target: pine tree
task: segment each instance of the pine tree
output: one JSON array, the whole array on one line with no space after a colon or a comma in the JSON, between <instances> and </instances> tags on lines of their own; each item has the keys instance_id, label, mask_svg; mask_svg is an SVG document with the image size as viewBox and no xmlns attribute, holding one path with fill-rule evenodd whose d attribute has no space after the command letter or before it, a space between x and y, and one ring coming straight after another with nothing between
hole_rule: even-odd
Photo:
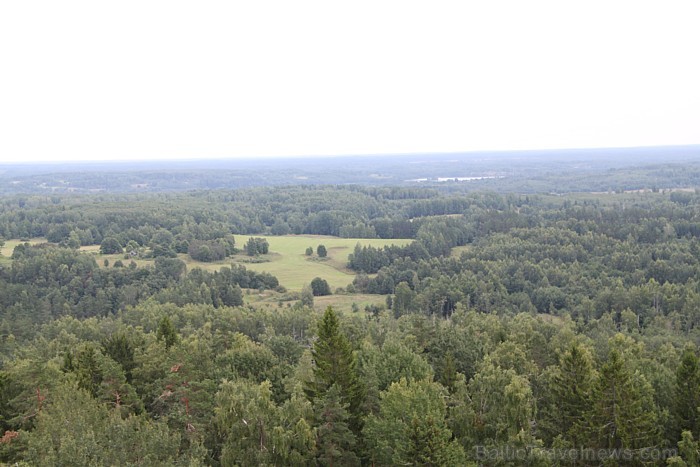
<instances>
[{"instance_id":1,"label":"pine tree","mask_svg":"<svg viewBox=\"0 0 700 467\"><path fill-rule=\"evenodd\" d=\"M454 438L446 420L447 412L446 400L447 392L441 385L428 379L420 380L410 380L402 378L397 382L392 383L387 390L382 392L378 410L374 413L368 415L364 432L368 448L368 453L371 463L378 465L409 465L442 466L465 465L466 461L463 449Z\"/></svg>"},{"instance_id":2,"label":"pine tree","mask_svg":"<svg viewBox=\"0 0 700 467\"><path fill-rule=\"evenodd\" d=\"M350 416L350 426L354 433L358 434L361 430L362 408L364 397L364 389L359 379L355 360L349 340L341 331L337 315L329 305L318 327L318 338L313 347L312 354L315 364L313 370L313 380L307 383L305 390L308 398L312 401L318 398L323 398L333 385L337 385L339 390L341 403L347 405Z\"/></svg>"},{"instance_id":3,"label":"pine tree","mask_svg":"<svg viewBox=\"0 0 700 467\"><path fill-rule=\"evenodd\" d=\"M688 466L695 466L700 465L700 454L698 442L694 440L691 432L687 431L683 431L681 435L681 439L678 444L679 453Z\"/></svg>"}]
</instances>

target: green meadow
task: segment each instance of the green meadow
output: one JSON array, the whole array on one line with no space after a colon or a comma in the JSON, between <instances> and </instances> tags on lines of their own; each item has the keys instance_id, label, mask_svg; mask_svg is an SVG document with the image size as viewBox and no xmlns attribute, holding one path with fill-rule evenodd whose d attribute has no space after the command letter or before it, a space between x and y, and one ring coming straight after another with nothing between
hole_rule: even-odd
<instances>
[{"instance_id":1,"label":"green meadow","mask_svg":"<svg viewBox=\"0 0 700 467\"><path fill-rule=\"evenodd\" d=\"M354 273L347 269L347 259L357 243L379 247L393 244L401 246L410 243L411 239L353 239L323 236L290 235L286 236L260 236L269 242L270 248L269 254L258 257L269 261L257 263L242 263L249 269L259 272L268 272L276 276L282 285L291 290L299 290L317 276L326 280L333 289L346 286L352 282ZM316 254L316 247L321 244L327 248L328 254L326 258L319 258ZM248 237L236 236L238 248L242 246ZM305 256L305 250L309 247L313 247L314 253L311 257ZM246 261L249 257L237 256L235 260Z\"/></svg>"},{"instance_id":2,"label":"green meadow","mask_svg":"<svg viewBox=\"0 0 700 467\"><path fill-rule=\"evenodd\" d=\"M12 239L10 240L5 240L4 244L0 250L0 263L5 262L9 262L15 247L20 244L25 242L18 239ZM47 241L46 238L39 237L33 238L27 241L27 243L34 244L44 243Z\"/></svg>"},{"instance_id":3,"label":"green meadow","mask_svg":"<svg viewBox=\"0 0 700 467\"><path fill-rule=\"evenodd\" d=\"M309 235L289 235L285 236L255 236L268 240L270 253L252 258L242 253L218 262L206 263L193 260L186 254L180 254L179 258L187 264L188 270L197 267L211 271L215 271L232 263L242 264L248 269L258 272L267 272L277 277L281 285L292 291L299 290L317 276L326 280L333 289L346 286L353 281L354 272L347 268L347 259L357 243L379 247L394 244L400 246L410 243L412 239L364 239ZM131 261L120 254L102 256L99 252L99 244L81 247L81 251L94 254L99 265L103 265L106 259L110 267L119 259L126 265ZM15 246L22 242L18 240L6 240L0 261L8 261ZM317 247L322 244L327 248L327 258L319 258L316 253ZM237 248L242 248L249 237L244 235L236 235ZM136 259L137 266L143 266L153 262L153 260ZM45 238L34 238L28 242L34 244L44 242ZM305 251L310 246L314 251L313 256L306 256Z\"/></svg>"},{"instance_id":4,"label":"green meadow","mask_svg":"<svg viewBox=\"0 0 700 467\"><path fill-rule=\"evenodd\" d=\"M248 269L258 272L267 272L277 277L281 285L290 290L299 290L317 276L326 280L333 290L338 287L344 287L353 281L354 272L347 268L347 259L357 243L379 247L393 244L401 246L410 243L411 239L358 239L308 235L266 236L255 236L265 238L269 244L269 254L251 257L242 253L222 261L208 263L196 261L184 253L177 256L187 264L188 270L197 267L210 271L216 271L233 263L242 264ZM116 260L121 260L125 265L132 260L125 260L122 255L99 255L99 245L81 247L81 250L94 253L100 266L106 258L111 266ZM316 249L321 244L327 248L327 258L319 258L316 254ZM250 236L236 235L237 248L242 248ZM305 255L305 250L311 246L315 253L310 257ZM137 266L141 266L153 261L136 259Z\"/></svg>"}]
</instances>

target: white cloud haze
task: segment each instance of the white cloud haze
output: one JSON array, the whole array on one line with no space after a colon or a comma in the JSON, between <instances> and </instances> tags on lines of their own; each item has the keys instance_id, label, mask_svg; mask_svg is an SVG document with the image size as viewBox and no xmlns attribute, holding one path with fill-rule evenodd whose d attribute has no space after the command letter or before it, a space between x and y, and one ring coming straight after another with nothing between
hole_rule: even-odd
<instances>
[{"instance_id":1,"label":"white cloud haze","mask_svg":"<svg viewBox=\"0 0 700 467\"><path fill-rule=\"evenodd\" d=\"M700 6L696 1L422 1L255 1L59 1L8 1L0 3L0 161L249 157L656 145L700 143L700 75L698 14Z\"/></svg>"}]
</instances>

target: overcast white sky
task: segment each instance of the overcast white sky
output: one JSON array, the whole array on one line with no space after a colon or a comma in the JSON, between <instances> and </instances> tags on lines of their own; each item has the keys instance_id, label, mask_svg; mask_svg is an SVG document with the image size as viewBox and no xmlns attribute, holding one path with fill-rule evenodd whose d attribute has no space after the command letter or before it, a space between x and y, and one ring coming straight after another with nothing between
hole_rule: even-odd
<instances>
[{"instance_id":1,"label":"overcast white sky","mask_svg":"<svg viewBox=\"0 0 700 467\"><path fill-rule=\"evenodd\" d=\"M249 157L656 145L700 143L700 2L693 1L522 1L277 1L30 1L0 1L0 161Z\"/></svg>"}]
</instances>

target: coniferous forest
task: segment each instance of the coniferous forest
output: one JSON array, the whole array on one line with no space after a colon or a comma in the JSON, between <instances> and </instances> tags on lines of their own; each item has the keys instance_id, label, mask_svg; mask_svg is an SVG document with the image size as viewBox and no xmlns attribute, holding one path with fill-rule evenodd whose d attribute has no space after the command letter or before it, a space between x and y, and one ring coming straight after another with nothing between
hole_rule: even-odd
<instances>
[{"instance_id":1,"label":"coniferous forest","mask_svg":"<svg viewBox=\"0 0 700 467\"><path fill-rule=\"evenodd\" d=\"M135 193L112 190L78 192L5 189L0 199L0 432L0 462L12 465L154 465L273 466L651 465L700 466L700 194L693 164L672 166L631 166L606 172L610 189L600 190L598 177L575 179L555 167L521 189L507 189L507 178L479 190L466 183L325 184L183 189ZM279 255L269 238L303 236L317 240L295 253L312 265L325 261L347 274L346 285L332 288L322 276L297 289L258 267ZM322 242L333 238L359 239L340 262ZM684 173L683 188L665 182ZM386 245L360 243L362 239L386 239ZM537 186L558 186L556 194Z\"/></svg>"}]
</instances>

